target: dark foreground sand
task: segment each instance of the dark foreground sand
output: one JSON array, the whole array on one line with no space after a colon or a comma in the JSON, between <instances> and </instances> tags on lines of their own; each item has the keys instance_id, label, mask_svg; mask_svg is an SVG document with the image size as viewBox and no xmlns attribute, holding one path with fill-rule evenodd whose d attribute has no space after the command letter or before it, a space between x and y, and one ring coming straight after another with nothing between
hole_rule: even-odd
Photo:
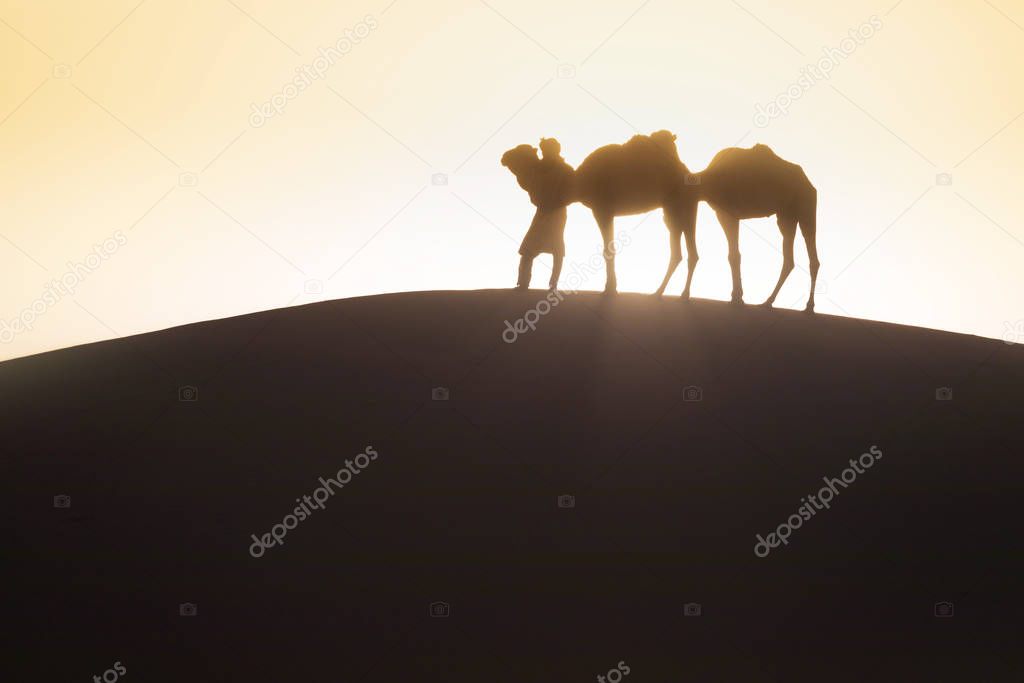
<instances>
[{"instance_id":1,"label":"dark foreground sand","mask_svg":"<svg viewBox=\"0 0 1024 683\"><path fill-rule=\"evenodd\" d=\"M87 681L122 662L125 681L343 681L347 683L595 681L624 661L627 681L1020 681L1023 553L1024 349L991 340L913 328L702 301L582 294L567 299L510 345L501 331L538 302L543 292L480 291L401 294L336 301L220 320L0 363L6 662L10 681ZM872 445L884 455L765 558L755 557L756 534L767 535ZM250 555L251 535L269 533L297 504L369 445L379 456L258 559ZM952 619L932 615L939 600L955 604ZM432 602L449 603L449 617L431 617ZM196 386L198 401L179 400L179 387ZM450 401L430 400L438 385L450 389ZM936 401L936 388L952 387L953 401ZM196 603L197 616L179 616L179 604ZM58 494L71 496L70 508L53 507ZM686 603L700 603L701 616L686 616ZM574 496L575 508L559 508L562 494ZM687 400L687 386L700 388L701 401Z\"/></svg>"}]
</instances>

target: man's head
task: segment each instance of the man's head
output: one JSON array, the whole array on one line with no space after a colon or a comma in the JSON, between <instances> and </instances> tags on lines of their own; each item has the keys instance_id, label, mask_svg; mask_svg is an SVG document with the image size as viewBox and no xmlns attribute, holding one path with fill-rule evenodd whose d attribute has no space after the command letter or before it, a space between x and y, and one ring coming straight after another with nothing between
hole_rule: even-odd
<instances>
[{"instance_id":1,"label":"man's head","mask_svg":"<svg viewBox=\"0 0 1024 683\"><path fill-rule=\"evenodd\" d=\"M540 141L539 146L542 153L545 158L550 158L559 157L561 153L561 145L555 138L542 138Z\"/></svg>"}]
</instances>

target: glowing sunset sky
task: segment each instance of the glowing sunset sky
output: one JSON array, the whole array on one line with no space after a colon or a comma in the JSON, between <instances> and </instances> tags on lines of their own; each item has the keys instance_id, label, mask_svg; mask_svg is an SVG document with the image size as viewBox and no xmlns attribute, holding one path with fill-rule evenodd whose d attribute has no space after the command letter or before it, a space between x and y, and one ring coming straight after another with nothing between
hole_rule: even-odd
<instances>
[{"instance_id":1,"label":"glowing sunset sky","mask_svg":"<svg viewBox=\"0 0 1024 683\"><path fill-rule=\"evenodd\" d=\"M0 263L0 316L7 326L35 306L30 329L1 332L0 359L192 322L313 301L395 291L513 287L519 246L534 209L499 159L504 149L556 136L573 166L598 146L662 128L676 132L682 160L698 171L723 147L764 143L803 167L819 192L818 245L822 263L817 311L1000 337L1024 316L1024 194L1016 161L1024 157L1024 1L963 0L940 7L923 0L823 3L806 0L677 1L385 0L371 2L240 0L0 0L0 50L5 68L0 93ZM616 222L631 238L618 260L620 291L652 292L659 284L669 252L660 212ZM760 303L779 275L781 239L773 219L746 221L740 236L746 301ZM697 236L701 257L692 289L695 297L728 299L730 288L725 239L711 211L701 206ZM601 246L590 212L576 204L568 210L567 260L585 263ZM803 242L797 238L797 266L777 304L802 309L808 283ZM677 296L686 277L683 266L668 289ZM535 286L546 283L546 267L538 265ZM603 288L603 271L583 288ZM276 108L271 116L253 114L267 103Z\"/></svg>"}]
</instances>

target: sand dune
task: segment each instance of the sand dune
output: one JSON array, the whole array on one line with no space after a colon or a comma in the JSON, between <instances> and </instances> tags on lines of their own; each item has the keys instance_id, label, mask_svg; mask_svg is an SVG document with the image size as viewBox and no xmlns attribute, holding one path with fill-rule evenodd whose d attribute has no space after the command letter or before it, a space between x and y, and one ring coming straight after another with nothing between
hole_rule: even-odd
<instances>
[{"instance_id":1,"label":"sand dune","mask_svg":"<svg viewBox=\"0 0 1024 683\"><path fill-rule=\"evenodd\" d=\"M129 681L591 681L625 661L628 681L1009 681L1019 674L1022 478L1024 349L992 340L901 326L711 302L582 293L537 310L543 291L416 292L336 301L190 325L1 363L8 611L20 680L86 680L121 661ZM873 445L882 455L762 559L753 547ZM268 533L368 446L379 454L300 521L256 559L252 539ZM502 332L532 309L535 327L516 336ZM932 615L940 600L955 604L952 619ZM430 616L431 604L444 602L450 616ZM179 616L180 603L195 603L196 616ZM953 400L936 400L940 387L951 387ZM70 507L53 507L56 495L70 496ZM437 387L447 388L449 400L432 400ZM687 616L687 603L700 604L700 616Z\"/></svg>"}]
</instances>

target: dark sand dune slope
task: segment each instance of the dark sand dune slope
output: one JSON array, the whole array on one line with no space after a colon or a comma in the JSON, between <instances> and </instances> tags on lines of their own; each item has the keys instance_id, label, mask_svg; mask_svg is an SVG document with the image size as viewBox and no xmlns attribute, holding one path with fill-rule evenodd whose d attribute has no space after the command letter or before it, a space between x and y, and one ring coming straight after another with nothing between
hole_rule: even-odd
<instances>
[{"instance_id":1,"label":"dark sand dune slope","mask_svg":"<svg viewBox=\"0 0 1024 683\"><path fill-rule=\"evenodd\" d=\"M566 299L510 344L504 326L536 306L542 292L479 291L401 294L335 301L214 321L1 363L7 663L18 671L3 680L86 681L121 661L129 681L595 681L624 661L627 681L1019 681L1024 469L1024 348L996 341L915 328L713 302L581 294ZM755 556L756 535L768 535L873 445L882 455L765 557ZM267 533L368 446L377 455L330 497L257 559L250 554L253 536ZM939 601L953 602L953 618L933 616ZM431 617L433 602L448 603L448 617ZM447 387L450 400L431 400L433 387ZM179 616L180 603L195 603L196 616ZM953 400L935 400L939 387L951 387ZM53 507L60 494L70 495L70 508ZM701 615L688 617L686 603L699 603ZM560 495L574 496L574 507L559 507Z\"/></svg>"}]
</instances>

